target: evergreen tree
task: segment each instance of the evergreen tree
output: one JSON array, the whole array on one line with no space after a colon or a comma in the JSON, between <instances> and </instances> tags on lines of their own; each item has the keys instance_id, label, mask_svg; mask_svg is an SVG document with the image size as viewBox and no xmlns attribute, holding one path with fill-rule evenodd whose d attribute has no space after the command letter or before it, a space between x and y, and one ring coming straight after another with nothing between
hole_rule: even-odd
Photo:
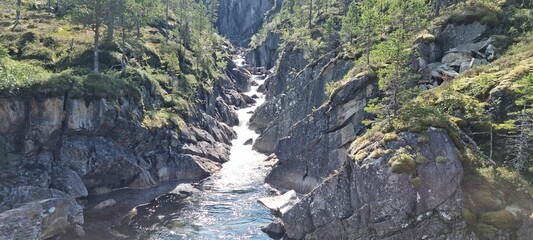
<instances>
[{"instance_id":1,"label":"evergreen tree","mask_svg":"<svg viewBox=\"0 0 533 240\"><path fill-rule=\"evenodd\" d=\"M359 19L359 13L357 3L356 1L352 1L350 4L346 13L342 18L342 22L341 31L340 33L343 41L348 46L353 44L353 40L357 32L357 30Z\"/></svg>"},{"instance_id":2,"label":"evergreen tree","mask_svg":"<svg viewBox=\"0 0 533 240\"><path fill-rule=\"evenodd\" d=\"M335 23L332 17L329 17L324 24L324 37L328 45L328 47L334 47L335 43L335 40L337 36L337 32L335 28Z\"/></svg>"},{"instance_id":3,"label":"evergreen tree","mask_svg":"<svg viewBox=\"0 0 533 240\"><path fill-rule=\"evenodd\" d=\"M94 57L94 73L99 73L99 51L101 30L105 25L107 16L111 10L112 6L115 2L114 0L69 0L69 2L73 7L70 12L72 17L70 18L73 23L85 25L90 27L94 33L93 49Z\"/></svg>"},{"instance_id":4,"label":"evergreen tree","mask_svg":"<svg viewBox=\"0 0 533 240\"><path fill-rule=\"evenodd\" d=\"M361 40L363 44L365 55L365 61L367 66L370 66L370 53L374 42L378 39L380 31L378 18L379 18L380 13L377 0L361 0L358 10L360 16L357 27L355 32Z\"/></svg>"},{"instance_id":5,"label":"evergreen tree","mask_svg":"<svg viewBox=\"0 0 533 240\"><path fill-rule=\"evenodd\" d=\"M406 90L406 86L409 79L413 77L409 73L409 69L407 65L410 52L409 49L409 42L401 40L405 32L401 28L391 33L388 40L377 45L375 53L376 57L383 60L386 64L386 65L378 70L379 78L379 89L383 92L383 96L379 103L376 101L367 108L367 111L371 113L376 114L379 119L390 119L396 117L399 110L403 102L407 101L409 96Z\"/></svg>"}]
</instances>

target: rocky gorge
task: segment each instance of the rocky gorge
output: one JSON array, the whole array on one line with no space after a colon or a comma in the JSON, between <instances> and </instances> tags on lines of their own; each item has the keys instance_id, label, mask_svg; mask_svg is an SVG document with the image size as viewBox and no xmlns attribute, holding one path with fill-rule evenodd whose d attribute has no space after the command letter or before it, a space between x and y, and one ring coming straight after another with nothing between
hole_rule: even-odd
<instances>
[{"instance_id":1,"label":"rocky gorge","mask_svg":"<svg viewBox=\"0 0 533 240\"><path fill-rule=\"evenodd\" d=\"M514 80L532 73L531 37L513 38L499 26L503 13L447 1L433 1L433 6L445 11L441 19L412 39L413 45L409 50L408 69L415 76L406 84L418 92L389 124L372 122L376 116L368 111L368 106L383 96L379 69L390 63L364 68L362 49L353 54L338 44L328 42L323 52L309 57L309 46L299 43L269 24L281 24L293 31L294 23L275 20L276 14L288 13L290 0L219 0L214 26L236 46L251 47L238 49L226 44L222 67L211 89L198 89L195 101L186 105L187 119L169 118L169 124L152 127L147 106L168 107L168 101L158 94L158 85L144 81L139 92L122 94L117 100L94 95L82 97L70 92L48 96L28 94L0 97L0 235L12 239L139 239L155 237L170 239L360 239L529 239L533 234L533 192L528 181L503 168L506 145L495 146L514 130L503 129L517 107L515 103L519 95ZM316 27L309 30L311 36L320 39L328 14L333 14L339 26L344 12L335 8L350 1L335 1L331 8L317 13ZM263 34L259 41L249 45L252 35ZM517 38L524 44L513 50ZM203 1L209 9L211 1Z\"/></svg>"}]
</instances>

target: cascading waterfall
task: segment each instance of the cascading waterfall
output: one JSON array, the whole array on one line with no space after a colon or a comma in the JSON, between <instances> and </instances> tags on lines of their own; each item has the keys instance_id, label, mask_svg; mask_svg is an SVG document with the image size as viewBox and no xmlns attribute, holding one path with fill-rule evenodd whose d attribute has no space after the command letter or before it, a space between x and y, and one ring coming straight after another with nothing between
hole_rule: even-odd
<instances>
[{"instance_id":1,"label":"cascading waterfall","mask_svg":"<svg viewBox=\"0 0 533 240\"><path fill-rule=\"evenodd\" d=\"M238 110L240 124L234 127L238 137L232 143L230 161L224 164L222 169L202 183L199 191L194 193L180 203L179 209L168 209L160 215L161 221L148 232L145 239L270 239L267 235L261 232L260 227L271 222L271 213L257 202L258 199L269 195L269 188L263 184L268 170L268 164L265 160L267 156L252 150L252 145L245 143L251 139L255 140L260 135L249 128L249 120L256 108L265 102L265 96L257 90L259 85L263 84L265 76L254 75L250 80L256 82L246 94L251 97L256 98L256 104L247 108ZM241 58L234 60L238 67L243 67L244 60Z\"/></svg>"}]
</instances>

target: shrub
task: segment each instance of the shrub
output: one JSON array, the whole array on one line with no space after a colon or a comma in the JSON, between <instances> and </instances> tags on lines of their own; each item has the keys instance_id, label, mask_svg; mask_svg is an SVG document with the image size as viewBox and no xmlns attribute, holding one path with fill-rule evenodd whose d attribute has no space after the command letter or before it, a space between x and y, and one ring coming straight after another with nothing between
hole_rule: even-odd
<instances>
[{"instance_id":1,"label":"shrub","mask_svg":"<svg viewBox=\"0 0 533 240\"><path fill-rule=\"evenodd\" d=\"M26 45L22 50L21 59L33 59L48 63L53 61L53 58L54 54L49 48L45 47L38 43L33 43Z\"/></svg>"}]
</instances>

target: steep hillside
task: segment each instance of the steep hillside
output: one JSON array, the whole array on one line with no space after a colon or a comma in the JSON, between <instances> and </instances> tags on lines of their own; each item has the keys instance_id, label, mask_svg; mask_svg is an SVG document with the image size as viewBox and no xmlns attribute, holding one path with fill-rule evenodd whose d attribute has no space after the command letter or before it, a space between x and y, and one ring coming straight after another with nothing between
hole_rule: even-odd
<instances>
[{"instance_id":1,"label":"steep hillside","mask_svg":"<svg viewBox=\"0 0 533 240\"><path fill-rule=\"evenodd\" d=\"M115 35L109 35L110 24L99 52L100 73L93 73L93 42L91 29L73 22L72 8L47 9L44 5L26 3L20 8L22 19L15 25L15 11L5 6L1 12L0 112L0 235L18 239L47 239L69 229L83 235L83 199L89 195L97 195L121 188L145 188L167 180L197 181L205 178L220 169L222 163L228 161L231 141L236 136L231 126L239 123L235 109L246 106L254 100L239 93L249 88L248 71L235 66L231 56L237 52L207 25L199 26L196 21L209 22L200 5L190 1L182 1L189 17L179 15L184 12L172 11L172 20L166 23L158 19L158 14L144 24L126 30L126 25L116 26ZM190 31L184 40L177 29ZM196 19L186 23L179 21L196 15Z\"/></svg>"},{"instance_id":2,"label":"steep hillside","mask_svg":"<svg viewBox=\"0 0 533 240\"><path fill-rule=\"evenodd\" d=\"M281 189L293 189L303 194L294 206L283 209L279 220L264 229L271 234L282 234L291 239L516 239L527 239L531 234L531 160L531 113L531 33L530 2L469 1L457 4L439 1L426 10L434 19L426 22L424 7L412 9L409 17L393 15L398 21L385 26L385 33L345 28L359 22L374 24L364 13L358 13L342 1L327 3L325 7L310 11L310 1L302 1L294 5L284 2L281 12L253 39L249 56L254 63L273 68L274 74L265 87L270 100L256 112L252 122L263 133L254 145L258 150L274 154L278 161L265 181ZM384 9L394 9L396 1L373 1L387 6L375 12L385 14ZM404 27L400 24L422 10L416 23ZM411 43L404 45L394 41L399 35ZM361 1L361 6L370 3L365 11L372 11L372 1ZM358 21L351 21L350 16L358 16ZM279 47L279 57L272 54ZM371 36L371 42L360 36ZM418 1L406 3L415 6Z\"/></svg>"}]
</instances>

